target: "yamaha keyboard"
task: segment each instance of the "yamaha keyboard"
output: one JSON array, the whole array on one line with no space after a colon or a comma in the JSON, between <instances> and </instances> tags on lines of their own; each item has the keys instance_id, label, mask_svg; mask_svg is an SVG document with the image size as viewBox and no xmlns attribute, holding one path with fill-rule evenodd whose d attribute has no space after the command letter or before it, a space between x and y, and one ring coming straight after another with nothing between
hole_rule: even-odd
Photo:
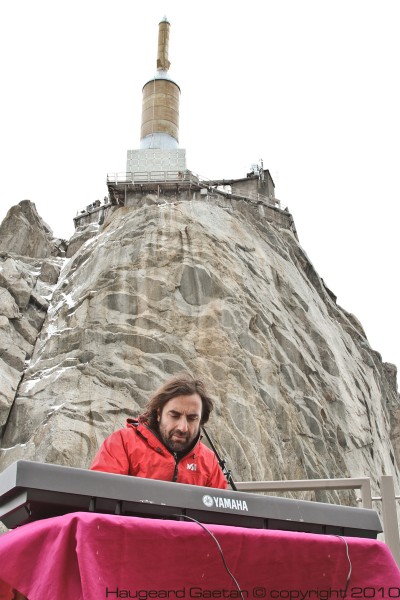
<instances>
[{"instance_id":1,"label":"yamaha keyboard","mask_svg":"<svg viewBox=\"0 0 400 600\"><path fill-rule=\"evenodd\" d=\"M205 523L349 536L375 538L383 530L378 516L375 510L269 496L182 484L93 471L83 469L19 460L0 473L0 519L9 529L37 520L79 511L156 518L173 519L189 517Z\"/></svg>"}]
</instances>

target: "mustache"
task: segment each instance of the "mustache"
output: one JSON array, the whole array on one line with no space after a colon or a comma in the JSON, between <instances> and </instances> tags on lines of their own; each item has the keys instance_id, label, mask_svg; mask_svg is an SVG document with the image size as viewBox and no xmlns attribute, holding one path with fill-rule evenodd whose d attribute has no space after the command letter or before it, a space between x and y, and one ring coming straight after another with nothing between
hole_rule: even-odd
<instances>
[{"instance_id":1,"label":"mustache","mask_svg":"<svg viewBox=\"0 0 400 600\"><path fill-rule=\"evenodd\" d=\"M185 438L185 439L189 437L189 432L182 432L178 430L175 430L170 432L169 436L171 439L174 435L180 437Z\"/></svg>"}]
</instances>

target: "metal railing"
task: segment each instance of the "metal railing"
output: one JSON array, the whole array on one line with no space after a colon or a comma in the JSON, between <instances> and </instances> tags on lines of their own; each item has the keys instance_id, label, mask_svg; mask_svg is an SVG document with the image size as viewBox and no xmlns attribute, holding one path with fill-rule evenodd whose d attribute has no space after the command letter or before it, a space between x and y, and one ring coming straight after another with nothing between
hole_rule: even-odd
<instances>
[{"instance_id":1,"label":"metal railing","mask_svg":"<svg viewBox=\"0 0 400 600\"><path fill-rule=\"evenodd\" d=\"M193 183L199 183L198 177L189 171L170 171L161 170L157 171L146 171L130 172L108 173L107 176L107 184L129 184L154 183L173 182L180 183L178 182Z\"/></svg>"},{"instance_id":2,"label":"metal railing","mask_svg":"<svg viewBox=\"0 0 400 600\"><path fill-rule=\"evenodd\" d=\"M263 195L256 192L249 191L245 190L241 191L238 190L234 192L224 189L225 185L214 185L212 181L208 182L209 181L203 179L199 182L213 191L221 194L228 199L231 198L249 200L254 203L258 204L261 203L267 206L274 208L282 209L280 200L272 197Z\"/></svg>"},{"instance_id":3,"label":"metal railing","mask_svg":"<svg viewBox=\"0 0 400 600\"><path fill-rule=\"evenodd\" d=\"M182 171L172 171L161 170L157 171L120 172L107 174L107 185L122 185L154 183L184 183L195 184L221 194L228 198L232 197L237 198L241 198L275 208L282 209L280 200L251 191L235 192L224 190L222 185L218 185L212 180L200 176L193 172L188 170Z\"/></svg>"},{"instance_id":4,"label":"metal railing","mask_svg":"<svg viewBox=\"0 0 400 600\"><path fill-rule=\"evenodd\" d=\"M383 532L385 541L398 565L400 568L400 538L396 504L396 500L400 498L395 496L393 477L390 475L380 476L380 484L381 496L372 498L370 478L365 477L355 478L324 479L304 480L268 481L246 482L235 482L236 486L238 490L253 492L275 492L324 490L333 489L337 490L352 489L360 489L360 502L364 508L372 508L372 502L382 501L382 506Z\"/></svg>"},{"instance_id":5,"label":"metal railing","mask_svg":"<svg viewBox=\"0 0 400 600\"><path fill-rule=\"evenodd\" d=\"M276 208L281 208L280 206L280 202L278 199L263 195L256 192L246 191L243 197L244 197L257 202L261 202L269 206ZM236 192L235 191L235 195L240 196L241 194L242 193Z\"/></svg>"},{"instance_id":6,"label":"metal railing","mask_svg":"<svg viewBox=\"0 0 400 600\"><path fill-rule=\"evenodd\" d=\"M385 541L390 548L395 559L400 568L400 550L399 527L397 516L396 500L400 499L395 493L393 477L390 475L382 475L380 478L380 483L381 497L374 497L373 500L382 502L382 515Z\"/></svg>"}]
</instances>

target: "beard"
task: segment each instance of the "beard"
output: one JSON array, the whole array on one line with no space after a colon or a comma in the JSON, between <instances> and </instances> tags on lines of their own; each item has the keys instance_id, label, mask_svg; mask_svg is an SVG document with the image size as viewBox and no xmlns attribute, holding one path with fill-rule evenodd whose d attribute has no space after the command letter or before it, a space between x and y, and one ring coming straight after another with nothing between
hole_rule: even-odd
<instances>
[{"instance_id":1,"label":"beard","mask_svg":"<svg viewBox=\"0 0 400 600\"><path fill-rule=\"evenodd\" d=\"M196 437L197 433L191 436L189 432L185 433L173 430L168 433L161 427L159 429L161 439L164 445L172 452L182 452L188 449Z\"/></svg>"}]
</instances>

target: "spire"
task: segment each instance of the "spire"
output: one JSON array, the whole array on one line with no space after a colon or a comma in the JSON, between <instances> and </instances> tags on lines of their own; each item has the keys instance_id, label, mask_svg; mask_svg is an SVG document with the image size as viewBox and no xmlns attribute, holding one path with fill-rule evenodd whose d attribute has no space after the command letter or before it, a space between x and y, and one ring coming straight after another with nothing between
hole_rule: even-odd
<instances>
[{"instance_id":1,"label":"spire","mask_svg":"<svg viewBox=\"0 0 400 600\"><path fill-rule=\"evenodd\" d=\"M168 57L170 24L165 16L159 24L157 60L157 70L153 78L146 83L143 88L142 119L140 149L178 149L179 129L179 110L180 88L170 77L168 71L170 64Z\"/></svg>"},{"instance_id":2,"label":"spire","mask_svg":"<svg viewBox=\"0 0 400 600\"><path fill-rule=\"evenodd\" d=\"M169 71L168 70L170 66L170 61L168 60L169 38L169 34L170 24L167 19L165 16L159 24L158 44L157 63L157 70Z\"/></svg>"},{"instance_id":3,"label":"spire","mask_svg":"<svg viewBox=\"0 0 400 600\"><path fill-rule=\"evenodd\" d=\"M126 173L172 172L176 173L186 171L186 151L179 148L179 115L180 89L177 83L172 80L169 74L170 63L168 55L169 45L170 24L166 16L159 22L157 56L157 70L152 78L145 83L142 90L142 115L140 135L140 150L128 150Z\"/></svg>"}]
</instances>

